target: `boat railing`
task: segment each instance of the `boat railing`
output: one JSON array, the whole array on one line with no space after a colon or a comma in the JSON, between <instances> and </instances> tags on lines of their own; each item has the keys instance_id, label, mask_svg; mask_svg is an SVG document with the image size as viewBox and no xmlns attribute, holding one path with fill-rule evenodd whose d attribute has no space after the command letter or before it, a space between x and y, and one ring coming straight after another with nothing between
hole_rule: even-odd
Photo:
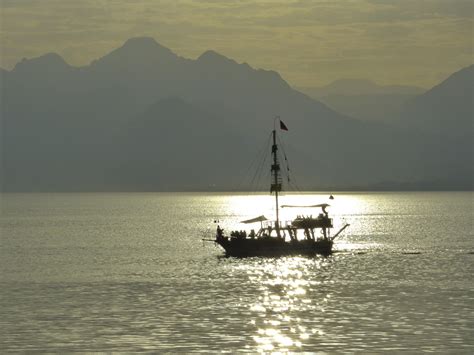
<instances>
[{"instance_id":1,"label":"boat railing","mask_svg":"<svg viewBox=\"0 0 474 355\"><path fill-rule=\"evenodd\" d=\"M289 229L302 228L333 228L333 219L326 216L320 216L316 217L308 216L310 217L298 218L294 220L286 221L279 221L279 229L286 229L291 228ZM265 229L272 229L272 230L276 229L276 221L269 220L262 223L262 228Z\"/></svg>"},{"instance_id":2,"label":"boat railing","mask_svg":"<svg viewBox=\"0 0 474 355\"><path fill-rule=\"evenodd\" d=\"M277 223L276 225L276 221L270 221L270 220L262 223L262 227L265 228L269 228L276 229ZM292 226L292 221L290 220L286 220L288 221L279 221L279 228L281 229L285 229Z\"/></svg>"}]
</instances>

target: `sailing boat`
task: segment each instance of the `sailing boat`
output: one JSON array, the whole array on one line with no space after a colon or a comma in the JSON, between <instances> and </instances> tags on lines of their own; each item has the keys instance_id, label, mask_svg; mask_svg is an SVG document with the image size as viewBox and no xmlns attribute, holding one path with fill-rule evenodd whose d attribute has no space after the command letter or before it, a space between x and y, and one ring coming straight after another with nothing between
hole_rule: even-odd
<instances>
[{"instance_id":1,"label":"sailing boat","mask_svg":"<svg viewBox=\"0 0 474 355\"><path fill-rule=\"evenodd\" d=\"M271 185L270 192L275 194L276 217L274 221L269 220L263 215L241 222L247 224L260 223L260 228L256 234L252 228L251 233L235 231L226 236L224 230L217 226L216 236L214 241L224 249L227 256L239 257L266 256L276 257L290 255L328 255L332 254L333 241L349 224L344 225L335 235L331 237L331 230L333 226L333 220L329 216L327 209L329 205L325 203L309 206L298 206L284 205L280 207L322 208L322 212L316 217L299 215L295 220L281 223L279 213L279 194L282 190L280 167L278 160L278 147L276 137L276 131L275 126L271 134L273 142L271 152L273 160L271 167ZM280 129L288 130L285 124L280 119Z\"/></svg>"}]
</instances>

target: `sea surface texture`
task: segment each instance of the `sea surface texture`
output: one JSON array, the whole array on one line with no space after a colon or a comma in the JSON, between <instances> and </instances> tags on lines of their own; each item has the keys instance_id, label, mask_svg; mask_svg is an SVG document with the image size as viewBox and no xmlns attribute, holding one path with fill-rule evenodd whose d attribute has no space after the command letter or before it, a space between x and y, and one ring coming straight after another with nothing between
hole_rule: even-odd
<instances>
[{"instance_id":1,"label":"sea surface texture","mask_svg":"<svg viewBox=\"0 0 474 355\"><path fill-rule=\"evenodd\" d=\"M470 192L442 193L334 193L335 199L330 201L327 194L309 193L281 196L282 204L312 204L328 202L336 228L346 223L352 224L335 243L336 252L330 257L301 257L236 259L223 257L223 251L211 242L203 242L201 238L214 238L216 222L227 231L244 228L239 221L261 215L274 216L274 201L268 195L159 193L125 194L2 194L0 262L0 350L7 351L67 352L76 351L238 352L339 352L426 351L460 353L474 353L474 194ZM298 214L316 215L321 211L282 209L282 219L290 219Z\"/></svg>"}]
</instances>

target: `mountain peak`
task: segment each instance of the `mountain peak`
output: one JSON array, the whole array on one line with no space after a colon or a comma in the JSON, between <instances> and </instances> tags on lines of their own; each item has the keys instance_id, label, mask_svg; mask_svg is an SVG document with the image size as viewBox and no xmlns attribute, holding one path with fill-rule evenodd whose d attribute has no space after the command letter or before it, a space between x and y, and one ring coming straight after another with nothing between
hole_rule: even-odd
<instances>
[{"instance_id":1,"label":"mountain peak","mask_svg":"<svg viewBox=\"0 0 474 355\"><path fill-rule=\"evenodd\" d=\"M197 60L198 62L214 64L221 63L229 63L236 64L235 60L230 59L223 55L213 50L207 50L199 56Z\"/></svg>"},{"instance_id":2,"label":"mountain peak","mask_svg":"<svg viewBox=\"0 0 474 355\"><path fill-rule=\"evenodd\" d=\"M149 63L174 61L178 56L169 49L161 45L154 39L150 37L135 37L129 39L121 46L100 59L91 64L96 65L101 64L106 66L121 65L126 67L130 65L133 66L139 66L144 63Z\"/></svg>"},{"instance_id":3,"label":"mountain peak","mask_svg":"<svg viewBox=\"0 0 474 355\"><path fill-rule=\"evenodd\" d=\"M154 38L150 37L133 37L127 40L126 40L122 46L122 48L131 49L136 49L155 48L160 48L167 49L167 48L159 44Z\"/></svg>"},{"instance_id":4,"label":"mountain peak","mask_svg":"<svg viewBox=\"0 0 474 355\"><path fill-rule=\"evenodd\" d=\"M18 72L19 71L24 71L29 69L49 71L54 71L68 69L71 67L59 54L55 53L48 53L41 56L29 59L25 58L16 64L13 70Z\"/></svg>"},{"instance_id":5,"label":"mountain peak","mask_svg":"<svg viewBox=\"0 0 474 355\"><path fill-rule=\"evenodd\" d=\"M129 39L119 48L116 51L126 52L128 54L147 55L156 56L176 57L176 55L168 48L158 43L154 38L150 37L134 37Z\"/></svg>"}]
</instances>

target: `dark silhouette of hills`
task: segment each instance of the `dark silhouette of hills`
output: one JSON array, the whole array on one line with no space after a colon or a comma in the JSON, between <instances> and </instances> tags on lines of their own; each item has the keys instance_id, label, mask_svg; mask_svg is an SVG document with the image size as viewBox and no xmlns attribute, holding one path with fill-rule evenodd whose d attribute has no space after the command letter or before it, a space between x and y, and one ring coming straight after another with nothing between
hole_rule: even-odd
<instances>
[{"instance_id":1,"label":"dark silhouette of hills","mask_svg":"<svg viewBox=\"0 0 474 355\"><path fill-rule=\"evenodd\" d=\"M83 191L87 190L120 191L235 189L255 188L247 170L270 133L275 115L280 115L290 128L285 134L287 155L300 188L311 188L367 186L389 180L398 186L408 183L439 182L450 188L466 188L471 186L472 170L464 169L461 177L453 172L465 166L466 152L453 161L450 154L440 157L426 150L426 142L433 142L434 132L414 132L410 129L382 124L366 123L339 114L321 103L293 89L274 71L255 69L244 63L240 64L213 51L207 51L195 60L180 57L150 38L135 38L129 40L121 47L86 66L78 68L70 66L55 53L21 61L12 71L1 71L2 107L2 188L6 191Z\"/></svg>"}]
</instances>

